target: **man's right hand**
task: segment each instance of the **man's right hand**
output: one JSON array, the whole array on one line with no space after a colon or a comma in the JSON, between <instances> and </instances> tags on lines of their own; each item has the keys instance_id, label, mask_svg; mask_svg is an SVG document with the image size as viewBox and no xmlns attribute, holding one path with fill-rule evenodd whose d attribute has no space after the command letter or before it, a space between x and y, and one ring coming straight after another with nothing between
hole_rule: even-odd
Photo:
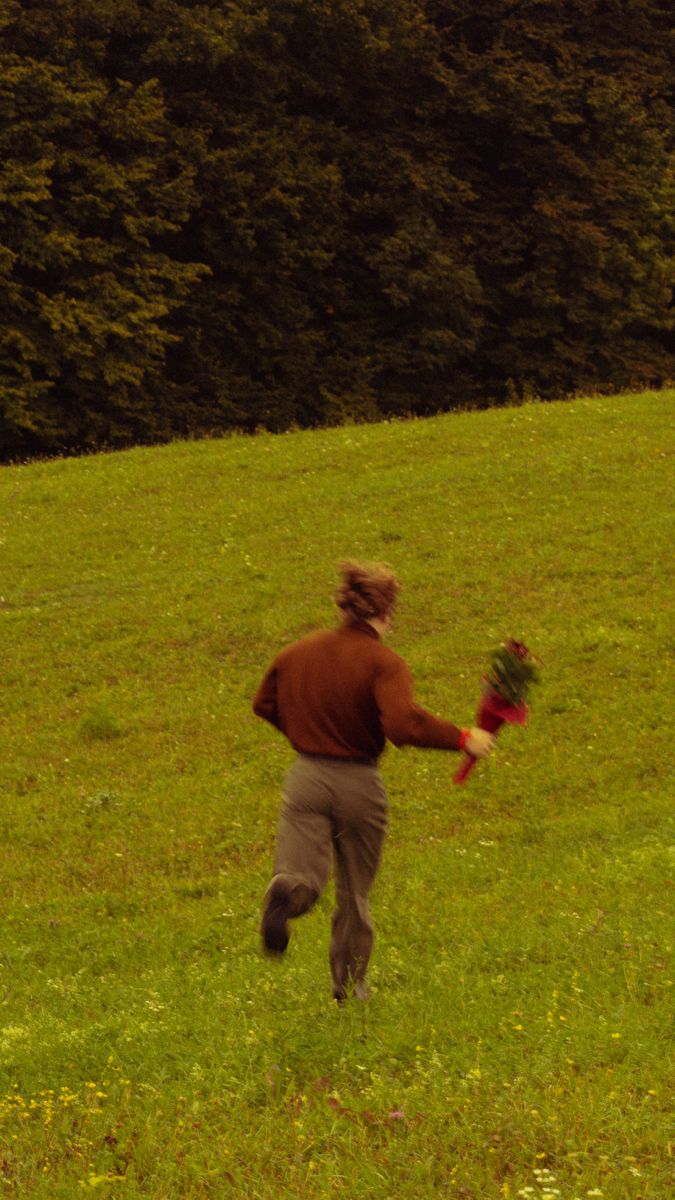
<instances>
[{"instance_id":1,"label":"man's right hand","mask_svg":"<svg viewBox=\"0 0 675 1200\"><path fill-rule=\"evenodd\" d=\"M469 736L466 741L464 748L466 752L476 758L483 758L488 756L495 748L496 741L493 735L485 730L473 726L469 731Z\"/></svg>"}]
</instances>

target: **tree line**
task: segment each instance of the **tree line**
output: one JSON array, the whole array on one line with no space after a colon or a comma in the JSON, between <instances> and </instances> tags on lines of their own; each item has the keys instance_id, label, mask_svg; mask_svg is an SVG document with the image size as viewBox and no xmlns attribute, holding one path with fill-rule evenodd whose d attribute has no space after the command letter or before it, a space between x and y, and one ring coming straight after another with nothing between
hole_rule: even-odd
<instances>
[{"instance_id":1,"label":"tree line","mask_svg":"<svg viewBox=\"0 0 675 1200\"><path fill-rule=\"evenodd\" d=\"M298 0L5 0L0 16L0 455L5 459L230 430L280 429L500 402L534 394L550 398L579 390L660 384L673 378L673 21L668 0Z\"/></svg>"}]
</instances>

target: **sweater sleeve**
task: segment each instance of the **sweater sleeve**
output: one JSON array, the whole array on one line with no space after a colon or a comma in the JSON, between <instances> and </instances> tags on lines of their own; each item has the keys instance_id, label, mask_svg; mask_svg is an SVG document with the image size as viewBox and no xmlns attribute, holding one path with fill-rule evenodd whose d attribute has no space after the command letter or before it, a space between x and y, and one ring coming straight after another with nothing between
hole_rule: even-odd
<instances>
[{"instance_id":1,"label":"sweater sleeve","mask_svg":"<svg viewBox=\"0 0 675 1200\"><path fill-rule=\"evenodd\" d=\"M254 713L277 728L281 728L279 718L277 698L277 672L276 663L273 663L263 677L253 701L253 709Z\"/></svg>"},{"instance_id":2,"label":"sweater sleeve","mask_svg":"<svg viewBox=\"0 0 675 1200\"><path fill-rule=\"evenodd\" d=\"M374 692L383 730L387 738L396 746L409 745L424 748L459 750L461 730L450 721L436 717L415 703L414 699L412 675L406 663L394 654L380 670L375 683Z\"/></svg>"}]
</instances>

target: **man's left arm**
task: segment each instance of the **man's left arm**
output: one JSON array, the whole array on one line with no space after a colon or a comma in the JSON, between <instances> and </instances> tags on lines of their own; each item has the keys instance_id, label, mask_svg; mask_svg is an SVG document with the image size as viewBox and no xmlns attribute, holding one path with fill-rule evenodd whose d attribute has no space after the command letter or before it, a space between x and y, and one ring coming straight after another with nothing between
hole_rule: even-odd
<instances>
[{"instance_id":1,"label":"man's left arm","mask_svg":"<svg viewBox=\"0 0 675 1200\"><path fill-rule=\"evenodd\" d=\"M451 721L435 716L415 703L412 677L408 666L393 653L379 674L375 684L374 692L385 736L396 746L409 745L421 748L440 749L459 751L462 747L462 730Z\"/></svg>"}]
</instances>

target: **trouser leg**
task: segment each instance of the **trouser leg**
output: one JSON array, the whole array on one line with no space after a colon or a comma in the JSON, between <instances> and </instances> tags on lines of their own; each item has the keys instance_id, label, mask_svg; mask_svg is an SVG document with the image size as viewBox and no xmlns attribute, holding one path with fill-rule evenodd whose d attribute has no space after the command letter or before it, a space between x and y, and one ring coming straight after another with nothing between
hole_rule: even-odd
<instances>
[{"instance_id":1,"label":"trouser leg","mask_svg":"<svg viewBox=\"0 0 675 1200\"><path fill-rule=\"evenodd\" d=\"M271 889L279 883L288 897L288 916L295 917L307 912L314 904L325 888L329 872L331 839L330 796L313 764L304 759L297 759L286 775L276 843Z\"/></svg>"},{"instance_id":2,"label":"trouser leg","mask_svg":"<svg viewBox=\"0 0 675 1200\"><path fill-rule=\"evenodd\" d=\"M353 987L358 991L362 988L373 944L373 928L371 923L368 896L379 865L386 830L387 816L386 794L378 771L371 767L350 767L334 805L333 830L333 843L335 866L336 908L333 916L330 960L334 996L342 1000Z\"/></svg>"}]
</instances>

